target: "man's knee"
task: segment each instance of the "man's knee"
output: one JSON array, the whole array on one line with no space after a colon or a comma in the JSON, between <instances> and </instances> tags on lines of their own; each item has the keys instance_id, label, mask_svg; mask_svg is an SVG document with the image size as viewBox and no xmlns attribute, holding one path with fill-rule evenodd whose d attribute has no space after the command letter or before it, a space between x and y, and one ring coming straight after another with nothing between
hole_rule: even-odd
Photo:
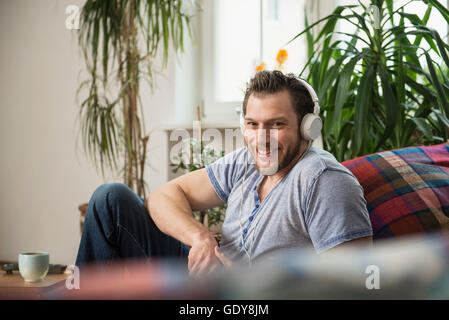
<instances>
[{"instance_id":1,"label":"man's knee","mask_svg":"<svg viewBox=\"0 0 449 320\"><path fill-rule=\"evenodd\" d=\"M100 199L103 200L103 199L108 197L113 198L119 198L123 196L124 195L126 196L133 192L128 186L122 183L116 182L112 182L114 183L106 183L99 186L94 192L92 196L96 200Z\"/></svg>"},{"instance_id":2,"label":"man's knee","mask_svg":"<svg viewBox=\"0 0 449 320\"><path fill-rule=\"evenodd\" d=\"M122 183L115 182L113 183L106 183L99 186L94 192L89 202L89 206L94 206L98 209L99 208L112 208L123 205L123 202L129 201L129 199L134 199L136 196L130 188L126 185ZM112 213L108 210L99 210L101 214L108 213ZM89 210L87 211L93 212L93 210Z\"/></svg>"}]
</instances>

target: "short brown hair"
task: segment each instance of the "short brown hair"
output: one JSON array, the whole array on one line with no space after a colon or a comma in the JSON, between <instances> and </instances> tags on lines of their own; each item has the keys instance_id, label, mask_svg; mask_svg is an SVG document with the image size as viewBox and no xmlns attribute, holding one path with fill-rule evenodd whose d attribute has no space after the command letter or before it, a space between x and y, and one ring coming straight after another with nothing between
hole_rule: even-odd
<instances>
[{"instance_id":1,"label":"short brown hair","mask_svg":"<svg viewBox=\"0 0 449 320\"><path fill-rule=\"evenodd\" d=\"M253 94L260 97L266 94L272 94L287 90L289 93L293 108L297 116L298 122L298 127L300 126L302 118L308 113L313 113L314 105L311 97L307 89L299 82L297 77L293 74L283 74L281 71L275 70L273 71L259 71L250 81L247 87L243 103L243 115L246 115L246 108L249 97Z\"/></svg>"}]
</instances>

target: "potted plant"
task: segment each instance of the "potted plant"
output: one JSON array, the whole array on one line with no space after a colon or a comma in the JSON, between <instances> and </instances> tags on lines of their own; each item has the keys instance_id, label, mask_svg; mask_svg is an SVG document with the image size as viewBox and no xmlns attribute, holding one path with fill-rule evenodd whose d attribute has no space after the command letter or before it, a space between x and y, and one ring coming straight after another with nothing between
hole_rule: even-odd
<instances>
[{"instance_id":1,"label":"potted plant","mask_svg":"<svg viewBox=\"0 0 449 320\"><path fill-rule=\"evenodd\" d=\"M306 34L308 45L308 62L300 74L306 76L318 93L324 122L323 131L324 148L331 152L341 161L380 151L415 145L428 145L447 141L449 134L449 75L447 71L449 66L448 45L436 31L427 26L432 11L437 11L449 24L449 12L439 1L431 0L422 1L428 7L421 17L406 11L412 0L395 9L393 0L372 0L370 6L365 6L360 0L358 5L339 6L328 16L310 25L306 22L306 28L290 41ZM355 27L355 31L337 30L338 22L345 22ZM312 31L319 23L323 26L314 36Z\"/></svg>"},{"instance_id":2,"label":"potted plant","mask_svg":"<svg viewBox=\"0 0 449 320\"><path fill-rule=\"evenodd\" d=\"M140 98L140 85L142 80L148 81L152 90L154 86L154 63L161 48L164 69L167 65L170 42L175 53L182 51L186 30L190 31L190 17L185 11L184 1L178 0L125 0L103 1L87 0L81 10L78 40L89 76L79 87L77 95L87 91L87 96L82 101L79 115L80 121L80 130L85 152L101 171L103 176L106 168L122 174L124 182L142 198L146 197L146 186L144 174L147 163L146 154L149 136L145 129L143 114L143 104ZM81 205L80 210L86 207Z\"/></svg>"}]
</instances>

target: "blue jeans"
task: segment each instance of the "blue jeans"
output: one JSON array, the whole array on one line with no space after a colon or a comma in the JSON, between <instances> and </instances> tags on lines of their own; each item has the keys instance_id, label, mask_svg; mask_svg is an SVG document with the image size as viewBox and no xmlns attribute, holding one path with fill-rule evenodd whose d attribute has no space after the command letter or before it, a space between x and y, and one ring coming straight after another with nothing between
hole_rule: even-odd
<instances>
[{"instance_id":1,"label":"blue jeans","mask_svg":"<svg viewBox=\"0 0 449 320\"><path fill-rule=\"evenodd\" d=\"M108 183L102 185L95 190L88 204L84 226L76 261L76 266L81 266L96 263L103 263L114 260L125 259L173 258L181 260L187 267L187 259L189 251L189 247L176 239L161 232L152 220L142 199L126 185L121 183Z\"/></svg>"}]
</instances>

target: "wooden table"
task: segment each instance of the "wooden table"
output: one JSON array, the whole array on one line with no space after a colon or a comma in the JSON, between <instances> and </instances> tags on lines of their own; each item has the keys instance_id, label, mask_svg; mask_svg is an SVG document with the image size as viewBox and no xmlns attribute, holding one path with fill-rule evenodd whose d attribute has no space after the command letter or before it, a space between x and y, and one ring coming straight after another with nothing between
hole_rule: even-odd
<instances>
[{"instance_id":1,"label":"wooden table","mask_svg":"<svg viewBox=\"0 0 449 320\"><path fill-rule=\"evenodd\" d=\"M51 293L53 293L65 286L66 279L72 274L69 270L62 274L48 274L43 281L31 283L29 282L25 282L18 271L14 271L13 274L8 274L4 271L0 271L0 300L11 299L54 299L58 297Z\"/></svg>"}]
</instances>

